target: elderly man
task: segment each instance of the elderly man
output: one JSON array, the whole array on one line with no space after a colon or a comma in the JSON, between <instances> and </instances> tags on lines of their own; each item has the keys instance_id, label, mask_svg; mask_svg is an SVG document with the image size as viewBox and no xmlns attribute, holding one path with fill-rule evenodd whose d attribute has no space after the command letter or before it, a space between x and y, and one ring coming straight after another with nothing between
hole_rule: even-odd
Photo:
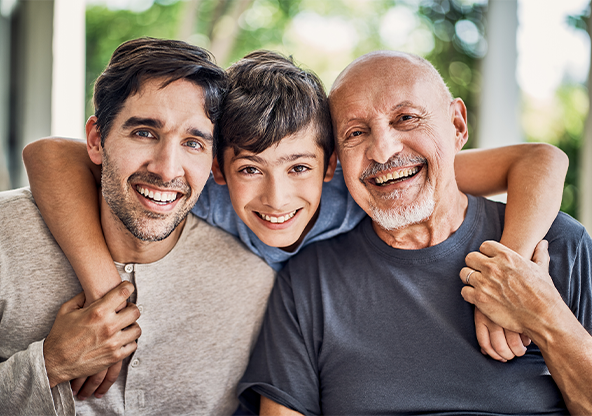
<instances>
[{"instance_id":1,"label":"elderly man","mask_svg":"<svg viewBox=\"0 0 592 416\"><path fill-rule=\"evenodd\" d=\"M544 267L548 259L542 243L535 253L537 265L488 240L500 240L505 205L460 193L454 180L453 157L467 141L466 109L461 99L453 99L436 70L423 58L391 51L369 54L353 62L336 80L330 96L338 152L349 191L369 216L350 233L307 248L281 272L271 297L264 325L246 373L239 387L242 402L264 414L391 414L395 413L482 414L552 414L591 413L592 357L592 241L581 225L560 213L547 236L551 256L550 279ZM475 340L472 305L462 300L461 294L499 324L533 339L525 355L505 364L482 355ZM465 270L465 256L482 246L482 253L469 254Z\"/></svg>"},{"instance_id":2,"label":"elderly man","mask_svg":"<svg viewBox=\"0 0 592 416\"><path fill-rule=\"evenodd\" d=\"M215 65L208 51L182 42L144 38L124 43L115 52L109 64L94 86L95 115L86 124L88 154L95 163L102 164L101 225L109 248L124 283L85 309L83 298L81 287L66 257L48 231L28 188L0 193L0 415L144 414L231 414L238 407L235 390L256 339L274 277L272 269L231 236L188 214L209 176L213 157L214 131L226 82L224 71ZM100 372L130 354L112 388L102 397L75 402L68 380ZM137 306L130 304L118 313L116 307L130 295Z\"/></svg>"}]
</instances>

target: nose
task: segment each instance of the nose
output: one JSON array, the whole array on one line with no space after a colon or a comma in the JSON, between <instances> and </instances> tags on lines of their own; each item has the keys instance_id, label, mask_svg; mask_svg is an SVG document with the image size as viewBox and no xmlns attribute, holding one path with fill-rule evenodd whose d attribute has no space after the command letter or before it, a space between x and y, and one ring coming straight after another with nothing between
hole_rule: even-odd
<instances>
[{"instance_id":1,"label":"nose","mask_svg":"<svg viewBox=\"0 0 592 416\"><path fill-rule=\"evenodd\" d=\"M180 153L181 149L177 141L162 139L158 146L155 146L153 150L153 154L147 168L149 172L159 175L164 182L168 182L184 175L184 170L181 161L182 157Z\"/></svg>"},{"instance_id":2,"label":"nose","mask_svg":"<svg viewBox=\"0 0 592 416\"><path fill-rule=\"evenodd\" d=\"M367 158L381 164L385 163L394 155L401 152L403 149L403 145L396 130L395 130L389 126L375 126L372 130L370 140L366 153Z\"/></svg>"},{"instance_id":3,"label":"nose","mask_svg":"<svg viewBox=\"0 0 592 416\"><path fill-rule=\"evenodd\" d=\"M285 207L286 207L290 200L290 190L294 186L281 178L275 178L270 175L264 182L261 192L263 204L275 210L280 210Z\"/></svg>"}]
</instances>

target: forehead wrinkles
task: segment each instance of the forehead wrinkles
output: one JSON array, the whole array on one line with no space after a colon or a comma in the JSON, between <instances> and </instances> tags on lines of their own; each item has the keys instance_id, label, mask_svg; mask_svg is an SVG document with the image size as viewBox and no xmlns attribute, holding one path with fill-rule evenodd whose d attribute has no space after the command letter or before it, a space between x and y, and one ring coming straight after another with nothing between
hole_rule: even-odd
<instances>
[{"instance_id":1,"label":"forehead wrinkles","mask_svg":"<svg viewBox=\"0 0 592 416\"><path fill-rule=\"evenodd\" d=\"M366 55L349 65L336 80L329 97L331 108L339 118L343 117L343 110L347 108L349 103L355 105L355 101L364 101L363 97L367 98L366 105L370 101L372 106L381 105L376 99L380 97L389 104L393 106L391 95L395 96L404 92L422 92L424 96L430 90L429 98L425 96L425 100L442 99L442 103L448 103L453 99L437 71L426 61L414 56L400 53L389 54L383 53ZM337 124L341 125L345 120L340 119ZM402 102L406 97L398 97ZM368 100L371 96L375 100Z\"/></svg>"}]
</instances>

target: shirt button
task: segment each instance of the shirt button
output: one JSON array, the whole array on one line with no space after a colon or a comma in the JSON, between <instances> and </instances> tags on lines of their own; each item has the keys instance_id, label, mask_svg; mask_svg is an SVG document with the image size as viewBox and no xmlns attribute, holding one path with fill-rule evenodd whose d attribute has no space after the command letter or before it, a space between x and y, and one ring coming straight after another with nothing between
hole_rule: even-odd
<instances>
[{"instance_id":1,"label":"shirt button","mask_svg":"<svg viewBox=\"0 0 592 416\"><path fill-rule=\"evenodd\" d=\"M133 270L133 266L132 264L129 264L125 265L124 269L126 273L131 273Z\"/></svg>"},{"instance_id":2,"label":"shirt button","mask_svg":"<svg viewBox=\"0 0 592 416\"><path fill-rule=\"evenodd\" d=\"M140 313L144 312L143 311L143 306L141 305L137 305L137 307Z\"/></svg>"},{"instance_id":3,"label":"shirt button","mask_svg":"<svg viewBox=\"0 0 592 416\"><path fill-rule=\"evenodd\" d=\"M134 368L139 366L140 364L140 363L139 359L135 359L131 362L131 366L134 367Z\"/></svg>"}]
</instances>

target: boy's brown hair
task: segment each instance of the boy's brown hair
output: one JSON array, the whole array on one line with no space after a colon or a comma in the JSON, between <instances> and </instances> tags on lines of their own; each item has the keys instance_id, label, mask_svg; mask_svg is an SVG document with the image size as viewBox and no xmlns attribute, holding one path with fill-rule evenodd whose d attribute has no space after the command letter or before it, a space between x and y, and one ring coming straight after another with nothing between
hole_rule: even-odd
<instances>
[{"instance_id":1,"label":"boy's brown hair","mask_svg":"<svg viewBox=\"0 0 592 416\"><path fill-rule=\"evenodd\" d=\"M324 151L324 165L326 169L334 148L334 143L328 101L322 82L313 72L305 70L295 65L293 60L278 53L263 50L250 53L230 67L227 71L229 86L219 124L219 140L217 154L220 169L224 172L223 155L226 148L233 148L236 155L242 150L260 153L288 136L310 127L316 136L316 142Z\"/></svg>"}]
</instances>

